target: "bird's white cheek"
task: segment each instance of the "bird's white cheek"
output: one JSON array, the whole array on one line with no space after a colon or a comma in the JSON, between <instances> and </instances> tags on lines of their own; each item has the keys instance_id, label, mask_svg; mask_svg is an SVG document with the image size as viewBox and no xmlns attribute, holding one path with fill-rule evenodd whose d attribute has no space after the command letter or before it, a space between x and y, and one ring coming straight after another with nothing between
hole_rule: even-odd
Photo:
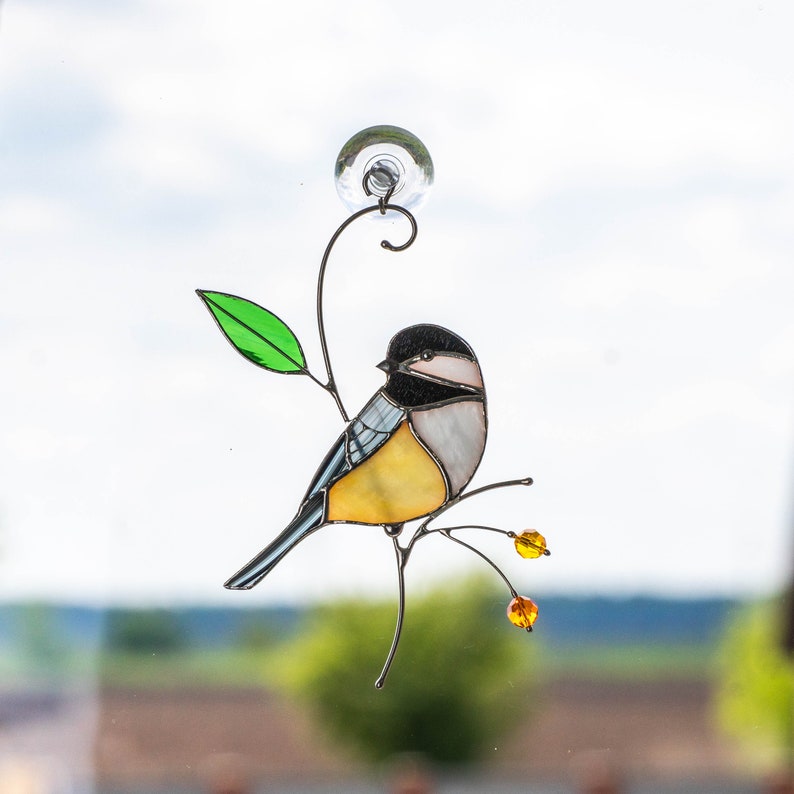
<instances>
[{"instance_id":1,"label":"bird's white cheek","mask_svg":"<svg viewBox=\"0 0 794 794\"><path fill-rule=\"evenodd\" d=\"M439 354L429 361L419 360L410 365L407 370L443 379L452 382L479 388L483 388L482 376L478 364L472 361L454 356Z\"/></svg>"}]
</instances>

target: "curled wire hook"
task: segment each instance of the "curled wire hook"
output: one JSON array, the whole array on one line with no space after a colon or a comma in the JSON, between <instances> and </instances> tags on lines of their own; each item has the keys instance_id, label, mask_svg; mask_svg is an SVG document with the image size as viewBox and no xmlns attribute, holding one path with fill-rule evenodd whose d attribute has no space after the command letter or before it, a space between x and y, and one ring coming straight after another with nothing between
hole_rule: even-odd
<instances>
[{"instance_id":1,"label":"curled wire hook","mask_svg":"<svg viewBox=\"0 0 794 794\"><path fill-rule=\"evenodd\" d=\"M411 232L407 241L399 245L395 245L384 239L380 244L382 248L395 252L403 251L412 245L417 236L418 228L414 216L406 209L398 205L388 203L388 198L393 194L393 186L376 204L358 211L346 219L338 228L329 241L322 259L318 276L317 291L317 316L319 333L325 366L328 380L324 387L333 397L344 421L348 422L349 418L336 387L329 354L324 326L323 305L323 292L325 273L330 254L338 238L346 228L359 218L373 212L379 212L383 215L389 210L400 213L409 220L411 227ZM365 189L368 195L373 195L366 184ZM364 180L368 181L370 172L366 173Z\"/></svg>"}]
</instances>

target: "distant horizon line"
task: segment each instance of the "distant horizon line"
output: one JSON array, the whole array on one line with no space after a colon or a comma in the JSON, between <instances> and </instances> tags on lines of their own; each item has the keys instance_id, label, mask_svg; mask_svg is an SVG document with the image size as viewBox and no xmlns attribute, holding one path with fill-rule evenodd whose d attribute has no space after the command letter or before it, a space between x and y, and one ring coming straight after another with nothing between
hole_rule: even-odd
<instances>
[{"instance_id":1,"label":"distant horizon line","mask_svg":"<svg viewBox=\"0 0 794 794\"><path fill-rule=\"evenodd\" d=\"M300 610L308 608L306 604L293 599L278 599L254 602L250 599L230 598L226 601L201 598L162 599L133 597L112 599L78 598L61 598L31 595L26 597L0 598L0 608L31 605L67 608L87 608L99 610L120 609L187 609L191 608L212 609L293 609ZM535 591L531 594L534 600L558 600L581 601L595 600L615 602L641 601L684 602L731 602L738 603L763 601L781 597L784 591L757 593L728 594L719 592L701 593L662 593L650 591ZM312 608L322 604L356 601L388 602L397 600L388 597L359 595L341 595L320 601L312 599Z\"/></svg>"}]
</instances>

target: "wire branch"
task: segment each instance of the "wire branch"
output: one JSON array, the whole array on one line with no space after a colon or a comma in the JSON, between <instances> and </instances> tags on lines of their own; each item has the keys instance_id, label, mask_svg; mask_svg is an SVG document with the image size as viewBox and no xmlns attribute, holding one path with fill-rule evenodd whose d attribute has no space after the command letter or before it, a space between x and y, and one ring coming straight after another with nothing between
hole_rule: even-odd
<instances>
[{"instance_id":1,"label":"wire branch","mask_svg":"<svg viewBox=\"0 0 794 794\"><path fill-rule=\"evenodd\" d=\"M497 482L476 489L466 494L456 496L427 517L420 525L405 546L400 545L398 539L399 532L395 532L393 527L384 526L385 531L392 539L396 555L399 590L398 614L393 640L381 673L374 686L379 689L383 687L398 647L404 620L405 596L405 579L404 572L415 543L421 538L434 533L440 533L452 541L471 550L489 564L501 577L515 598L517 592L507 577L493 561L473 546L453 536L451 532L461 529L480 529L499 533L514 538L516 533L495 527L473 524L431 529L428 525L450 508L467 498L498 488L520 485L529 486L534 482L530 476L520 479Z\"/></svg>"},{"instance_id":2,"label":"wire branch","mask_svg":"<svg viewBox=\"0 0 794 794\"><path fill-rule=\"evenodd\" d=\"M399 590L398 613L393 640L382 671L375 684L376 689L381 689L384 685L387 676L394 658L401 635L404 617L405 599L405 589L404 570L407 559L404 548L400 546L396 535L392 535L397 564Z\"/></svg>"},{"instance_id":3,"label":"wire branch","mask_svg":"<svg viewBox=\"0 0 794 794\"><path fill-rule=\"evenodd\" d=\"M324 323L323 304L323 292L326 268L332 250L337 240L344 230L359 218L373 212L379 212L384 215L388 209L399 213L408 219L411 225L411 233L409 239L401 245L394 245L387 240L381 240L381 247L390 251L402 251L406 249L415 241L417 234L417 225L414 216L406 209L398 205L389 204L381 200L379 203L358 211L345 220L331 237L323 255L318 275L316 305L319 334L327 377L327 383L322 387L332 395L344 421L348 422L349 418L338 391L333 373L327 342Z\"/></svg>"},{"instance_id":4,"label":"wire branch","mask_svg":"<svg viewBox=\"0 0 794 794\"><path fill-rule=\"evenodd\" d=\"M449 530L442 530L442 535L456 543L470 550L490 565L501 577L507 586L514 598L518 596L517 591L507 577L497 565L486 555L473 546L451 535Z\"/></svg>"}]
</instances>

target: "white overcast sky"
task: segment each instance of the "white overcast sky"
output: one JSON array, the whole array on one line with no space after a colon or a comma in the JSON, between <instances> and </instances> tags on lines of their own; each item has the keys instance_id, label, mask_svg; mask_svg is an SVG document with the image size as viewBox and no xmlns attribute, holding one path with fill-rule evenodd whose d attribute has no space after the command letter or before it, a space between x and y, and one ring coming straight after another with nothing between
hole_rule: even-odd
<instances>
[{"instance_id":1,"label":"white overcast sky","mask_svg":"<svg viewBox=\"0 0 794 794\"><path fill-rule=\"evenodd\" d=\"M248 603L394 591L393 552L380 529L329 527L302 544L252 593L226 593L220 584L288 522L317 464L342 427L332 401L305 378L276 376L247 364L224 341L193 292L198 287L238 293L271 308L297 331L314 372L323 372L314 316L315 275L327 238L347 215L332 186L332 169L339 147L360 128L384 122L409 128L424 140L436 164L436 186L418 217L421 236L405 254L383 252L378 240L405 236L404 225L364 223L341 241L329 266L326 308L331 349L345 401L355 411L383 380L375 367L395 330L425 320L456 329L479 353L489 393L490 441L474 485L532 474L535 486L481 498L450 517L542 530L554 552L552 558L523 563L500 536L467 536L502 564L522 591L754 595L780 587L791 569L794 455L794 6L781 0L693 2L328 2L6 0L0 17L0 597ZM483 566L463 550L436 537L419 544L409 566L409 589Z\"/></svg>"}]
</instances>

